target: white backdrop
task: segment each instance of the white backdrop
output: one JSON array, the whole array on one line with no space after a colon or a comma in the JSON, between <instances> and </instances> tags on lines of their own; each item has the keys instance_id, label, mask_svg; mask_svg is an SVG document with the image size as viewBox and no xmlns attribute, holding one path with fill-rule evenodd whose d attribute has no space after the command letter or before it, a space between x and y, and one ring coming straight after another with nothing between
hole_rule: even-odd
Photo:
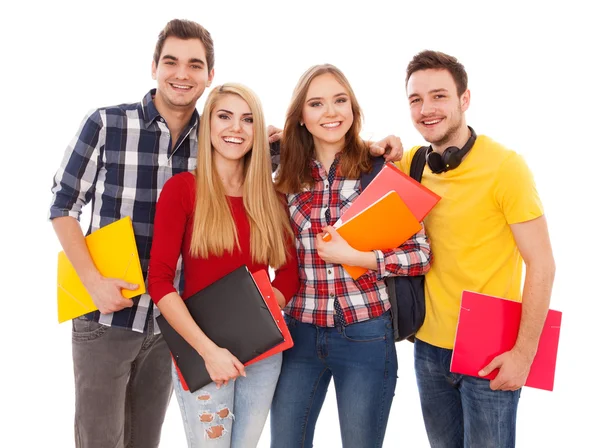
<instances>
[{"instance_id":1,"label":"white backdrop","mask_svg":"<svg viewBox=\"0 0 600 448\"><path fill-rule=\"evenodd\" d=\"M351 81L365 114L364 137L379 138L391 133L401 136L406 147L423 143L410 121L404 90L404 70L411 57L422 49L438 49L459 57L468 70L472 99L467 121L481 134L487 134L522 153L532 169L546 210L558 270L551 306L564 312L554 392L524 389L518 416L518 447L590 446L597 443L599 390L594 381L598 374L597 333L600 294L596 284L600 240L592 214L597 205L598 127L598 70L589 62L597 60L599 36L595 16L583 1L513 2L403 2L390 9L391 2L371 0L367 2L254 2L146 1L24 2L0 7L2 105L0 112L2 159L0 182L3 312L0 334L4 417L0 437L0 446L73 446L73 399L70 324L56 324L55 283L56 256L59 246L47 217L52 177L85 112L94 107L137 101L154 85L149 72L158 31L172 18L190 18L210 29L216 44L216 83L239 81L253 88L262 99L269 123L280 126L293 88L301 73L312 64L328 62L338 65ZM412 364L412 344L398 343L399 379L384 446L428 447L420 412ZM316 447L341 447L332 385L316 428ZM173 397L164 427L162 447L185 446L177 403ZM260 446L267 448L269 429L267 424Z\"/></svg>"}]
</instances>

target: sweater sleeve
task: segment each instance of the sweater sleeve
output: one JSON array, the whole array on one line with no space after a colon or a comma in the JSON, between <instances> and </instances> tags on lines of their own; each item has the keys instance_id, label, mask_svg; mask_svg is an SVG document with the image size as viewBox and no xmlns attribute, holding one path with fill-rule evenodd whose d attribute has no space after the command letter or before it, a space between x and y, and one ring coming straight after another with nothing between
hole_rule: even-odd
<instances>
[{"instance_id":1,"label":"sweater sleeve","mask_svg":"<svg viewBox=\"0 0 600 448\"><path fill-rule=\"evenodd\" d=\"M299 278L297 254L294 235L288 235L286 239L286 250L287 256L285 264L275 271L275 277L272 283L274 287L280 290L284 296L287 304L297 292L299 288ZM289 214L287 206L285 206L286 213Z\"/></svg>"},{"instance_id":2,"label":"sweater sleeve","mask_svg":"<svg viewBox=\"0 0 600 448\"><path fill-rule=\"evenodd\" d=\"M183 173L173 177L165 183L157 203L154 225L154 232L149 265L148 278L148 285L149 293L153 301L157 304L165 295L178 290L173 286L179 258L182 252L182 246L188 219L192 217L192 204L190 192L191 187L189 183L190 179L185 179L190 173Z\"/></svg>"}]
</instances>

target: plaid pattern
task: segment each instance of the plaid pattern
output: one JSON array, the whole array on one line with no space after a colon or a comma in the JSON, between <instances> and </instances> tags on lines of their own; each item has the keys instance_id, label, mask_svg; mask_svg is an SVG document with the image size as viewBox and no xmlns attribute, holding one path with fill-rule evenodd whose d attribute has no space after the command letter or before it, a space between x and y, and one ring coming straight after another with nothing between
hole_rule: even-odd
<instances>
[{"instance_id":1,"label":"plaid pattern","mask_svg":"<svg viewBox=\"0 0 600 448\"><path fill-rule=\"evenodd\" d=\"M300 321L320 326L332 327L336 325L334 319L351 324L379 316L389 309L390 305L384 279L391 275L423 275L429 268L431 256L429 243L423 229L396 250L374 251L377 257L378 271L369 271L355 281L347 273L341 265L324 262L318 255L314 244L316 236L329 223L335 223L360 193L360 181L356 179L347 179L339 175L336 158L328 174L317 160L312 161L312 175L315 181L314 189L287 195L293 230L295 234L300 268L300 287L298 292L292 299L285 310L287 314Z\"/></svg>"},{"instance_id":2,"label":"plaid pattern","mask_svg":"<svg viewBox=\"0 0 600 448\"><path fill-rule=\"evenodd\" d=\"M131 217L143 272L146 278L151 248L156 201L164 184L173 174L192 170L196 167L198 115L196 110L171 151L171 136L165 121L158 112L153 102L154 89L144 96L141 102L97 109L90 112L84 119L75 137L67 148L61 165L54 178L52 190L53 195L49 218L68 216L79 219L83 206L92 202L91 221L87 234L126 216ZM100 323L144 332L153 313L154 307L148 293L134 299L134 306L112 314L89 313L88 318ZM155 333L159 326L154 325ZM176 281L180 278L179 272Z\"/></svg>"}]
</instances>

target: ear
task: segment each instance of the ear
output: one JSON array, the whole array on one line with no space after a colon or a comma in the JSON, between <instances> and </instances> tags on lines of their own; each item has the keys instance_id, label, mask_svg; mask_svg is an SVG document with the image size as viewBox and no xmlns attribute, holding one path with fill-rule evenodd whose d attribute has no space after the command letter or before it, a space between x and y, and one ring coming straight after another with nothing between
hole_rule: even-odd
<instances>
[{"instance_id":1,"label":"ear","mask_svg":"<svg viewBox=\"0 0 600 448\"><path fill-rule=\"evenodd\" d=\"M214 78L214 67L209 73L208 80L206 84L206 87L210 87L211 84Z\"/></svg>"},{"instance_id":2,"label":"ear","mask_svg":"<svg viewBox=\"0 0 600 448\"><path fill-rule=\"evenodd\" d=\"M463 94L460 99L461 103L461 108L462 112L466 112L468 109L470 105L470 91L468 88Z\"/></svg>"},{"instance_id":3,"label":"ear","mask_svg":"<svg viewBox=\"0 0 600 448\"><path fill-rule=\"evenodd\" d=\"M156 71L157 73L157 67L155 62L153 59L152 64L151 71L151 75L153 80L156 80L157 78Z\"/></svg>"}]
</instances>

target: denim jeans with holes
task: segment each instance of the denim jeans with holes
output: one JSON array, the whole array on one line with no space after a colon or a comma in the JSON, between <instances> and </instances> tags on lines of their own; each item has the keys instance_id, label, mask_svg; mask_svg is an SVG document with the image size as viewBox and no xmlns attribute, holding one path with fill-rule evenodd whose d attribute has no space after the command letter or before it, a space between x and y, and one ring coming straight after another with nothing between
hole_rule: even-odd
<instances>
[{"instance_id":1,"label":"denim jeans with holes","mask_svg":"<svg viewBox=\"0 0 600 448\"><path fill-rule=\"evenodd\" d=\"M239 377L234 381L229 381L227 385L217 389L214 382L192 393L183 389L174 366L172 368L172 373L175 392L180 408L189 448L209 447L214 448L253 448L258 444L269 410L281 367L281 352L245 368L247 377Z\"/></svg>"}]
</instances>

